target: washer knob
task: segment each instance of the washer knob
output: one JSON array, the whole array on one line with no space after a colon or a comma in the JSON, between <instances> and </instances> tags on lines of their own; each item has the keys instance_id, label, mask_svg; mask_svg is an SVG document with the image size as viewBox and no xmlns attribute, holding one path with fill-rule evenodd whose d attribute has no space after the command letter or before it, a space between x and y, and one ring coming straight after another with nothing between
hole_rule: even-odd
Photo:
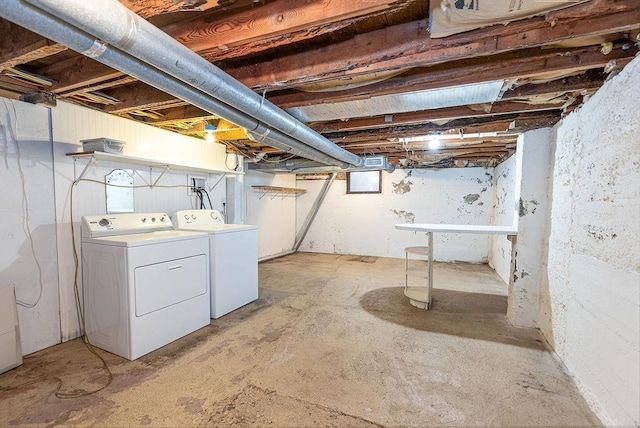
<instances>
[{"instance_id":1,"label":"washer knob","mask_svg":"<svg viewBox=\"0 0 640 428\"><path fill-rule=\"evenodd\" d=\"M218 213L214 211L212 211L211 214L211 218L214 220L218 220Z\"/></svg>"},{"instance_id":2,"label":"washer knob","mask_svg":"<svg viewBox=\"0 0 640 428\"><path fill-rule=\"evenodd\" d=\"M108 227L110 225L110 221L106 218L102 218L99 222L98 224L103 227Z\"/></svg>"},{"instance_id":3,"label":"washer knob","mask_svg":"<svg viewBox=\"0 0 640 428\"><path fill-rule=\"evenodd\" d=\"M193 214L192 213L191 218L195 220L196 218L195 214Z\"/></svg>"},{"instance_id":4,"label":"washer knob","mask_svg":"<svg viewBox=\"0 0 640 428\"><path fill-rule=\"evenodd\" d=\"M145 217L140 220L144 223L147 221L147 218Z\"/></svg>"},{"instance_id":5,"label":"washer knob","mask_svg":"<svg viewBox=\"0 0 640 428\"><path fill-rule=\"evenodd\" d=\"M160 219L161 222L164 222L165 220L165 216L162 216Z\"/></svg>"},{"instance_id":6,"label":"washer knob","mask_svg":"<svg viewBox=\"0 0 640 428\"><path fill-rule=\"evenodd\" d=\"M189 215L187 214L185 214L184 217L187 221L189 219Z\"/></svg>"},{"instance_id":7,"label":"washer knob","mask_svg":"<svg viewBox=\"0 0 640 428\"><path fill-rule=\"evenodd\" d=\"M155 222L156 220L155 216L154 218L153 216L151 219L152 222Z\"/></svg>"}]
</instances>

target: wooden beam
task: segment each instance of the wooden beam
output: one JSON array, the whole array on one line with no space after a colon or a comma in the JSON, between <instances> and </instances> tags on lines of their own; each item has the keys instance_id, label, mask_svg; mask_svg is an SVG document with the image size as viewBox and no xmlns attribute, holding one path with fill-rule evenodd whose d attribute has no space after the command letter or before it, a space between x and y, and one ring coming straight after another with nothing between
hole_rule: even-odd
<instances>
[{"instance_id":1,"label":"wooden beam","mask_svg":"<svg viewBox=\"0 0 640 428\"><path fill-rule=\"evenodd\" d=\"M125 75L108 80L98 82L60 93L59 91L58 96L63 97L71 97L75 95L97 91L101 91L118 86L124 86L137 81L137 79L126 75Z\"/></svg>"},{"instance_id":2,"label":"wooden beam","mask_svg":"<svg viewBox=\"0 0 640 428\"><path fill-rule=\"evenodd\" d=\"M218 0L118 0L124 5L135 13L145 18L147 18L165 13L181 11L191 11L214 7L218 4Z\"/></svg>"},{"instance_id":3,"label":"wooden beam","mask_svg":"<svg viewBox=\"0 0 640 428\"><path fill-rule=\"evenodd\" d=\"M108 112L118 114L136 110L145 110L150 109L154 110L175 107L187 104L186 102L177 99L173 96L137 80L136 82L126 86L113 89L107 92L109 96L116 98L121 101L117 105L109 106L104 109Z\"/></svg>"},{"instance_id":4,"label":"wooden beam","mask_svg":"<svg viewBox=\"0 0 640 428\"><path fill-rule=\"evenodd\" d=\"M443 140L444 147L438 150L452 150L470 148L504 147L517 140L517 135L505 135L507 136L493 137L488 142L487 138L477 138L461 139L453 141L451 140ZM419 142L401 143L397 141L380 140L373 142L362 142L352 143L341 146L350 150L358 149L383 148L395 148L401 151L419 151L424 150L424 142Z\"/></svg>"},{"instance_id":5,"label":"wooden beam","mask_svg":"<svg viewBox=\"0 0 640 428\"><path fill-rule=\"evenodd\" d=\"M501 99L506 100L523 99L545 95L559 94L578 91L594 91L600 88L608 76L608 73L604 72L602 68L588 70L581 74L559 78L545 83L530 83L519 86L504 93ZM625 63L627 58L624 58Z\"/></svg>"},{"instance_id":6,"label":"wooden beam","mask_svg":"<svg viewBox=\"0 0 640 428\"><path fill-rule=\"evenodd\" d=\"M544 84L530 84L508 91L503 95L502 100L525 99L529 97L546 95L550 98L566 92L588 90L594 90L600 87L607 75L601 71L591 70L584 74L563 78ZM167 105L176 106L170 101L181 102L164 92L138 81L138 83L105 92L109 95L120 100L119 104L112 106L106 106L105 110L114 113L122 113L138 109L167 109ZM320 132L344 129L355 129L367 127L388 126L382 116L377 118L354 119L343 121L322 122L311 124L312 128ZM481 114L466 107L438 110L444 114L440 117L435 117L426 112L397 114L393 116L393 124L414 123L418 121L441 120L447 117L453 118L462 114ZM405 81L416 80L427 81L433 86L439 82L450 83L455 72L465 76L483 76L483 72L488 66L478 64L478 69L463 72L456 68L439 77L437 72L425 72L415 77L405 77ZM497 68L489 67L494 76L503 69L517 68L525 72L530 69L522 69L527 65L533 69L535 63L548 64L556 57L564 58L571 62L567 55L553 54L549 56L544 56L536 59L530 58L520 58L516 64L503 59L495 59L498 63L506 66ZM510 107L501 102L493 105L491 110L492 114L508 112ZM601 64L599 52L587 57L583 55L579 62L586 66L593 65L589 60L592 55ZM64 94L69 95L90 90L102 90L114 85L106 84ZM512 104L513 112L533 109L523 104ZM282 105L281 99L287 99L287 95L271 97L270 100ZM324 98L318 101L331 102L331 99ZM337 96L333 93L327 93L322 96ZM291 107L285 100L283 107ZM628 52L630 59L634 52ZM614 52L624 52L617 48ZM556 67L562 67L559 62ZM308 94L313 97L318 94ZM312 100L308 99L304 104Z\"/></svg>"},{"instance_id":7,"label":"wooden beam","mask_svg":"<svg viewBox=\"0 0 640 428\"><path fill-rule=\"evenodd\" d=\"M290 108L321 103L325 104L369 98L373 96L388 95L411 91L420 91L468 84L499 79L511 80L528 79L554 72L576 73L603 67L610 61L617 61L620 66L630 62L638 52L638 48L624 49L618 43L609 55L602 55L599 46L569 49L534 49L470 60L457 61L431 67L425 67L375 84L343 91L304 93L306 92L290 92L268 96L269 100L282 108Z\"/></svg>"},{"instance_id":8,"label":"wooden beam","mask_svg":"<svg viewBox=\"0 0 640 428\"><path fill-rule=\"evenodd\" d=\"M184 105L186 106L172 108L164 110L162 112L163 117L159 119L154 119L146 118L143 122L153 125L159 126L171 121L175 122L180 121L208 118L214 116L211 113L191 105Z\"/></svg>"},{"instance_id":9,"label":"wooden beam","mask_svg":"<svg viewBox=\"0 0 640 428\"><path fill-rule=\"evenodd\" d=\"M254 41L258 38L281 37L285 34L310 23L321 25L333 19L345 19L361 13L365 14L388 9L390 4L398 4L392 0L359 0L347 2L337 2L325 0L321 2L306 2L297 8L291 8L291 2L281 0L241 13L231 21L229 17L213 22L205 17L197 20L189 27L192 31L185 34L178 32L177 28L184 28L184 23L166 26L162 28L187 44L190 49L199 52L219 46L225 47L242 45ZM38 70L38 73L50 77L58 82L51 90L55 93L60 93L112 79L123 74L93 60L82 56L78 56L68 60L62 64L57 64ZM122 2L136 12L143 10L162 10L173 5L173 0L156 0L149 2L138 0L123 0ZM296 40L317 36L317 32L311 31L305 36L299 35ZM286 38L281 39L286 43L293 41ZM248 53L244 51L235 53L239 55ZM226 52L225 57L232 56ZM183 4L188 2L177 2Z\"/></svg>"},{"instance_id":10,"label":"wooden beam","mask_svg":"<svg viewBox=\"0 0 640 428\"><path fill-rule=\"evenodd\" d=\"M488 78L523 78L520 74L514 76L510 69L516 69L528 77L537 70L561 70L578 62L581 67L602 66L604 62L615 58L626 61L634 56L634 51L613 50L611 57L603 57L596 48L590 48L586 54L584 50L566 51L545 51L532 57L522 56L508 60L503 57L495 57L493 64L485 63L468 66L464 63L446 70L439 68L434 71L426 68L423 72L396 79L414 88L423 82L430 88L456 83L462 84L468 81L455 79ZM566 92L586 90L591 91L599 88L607 75L600 70L590 70L583 75L566 77L544 84L530 84L505 92L500 103L494 103L491 114L524 111L537 108L522 103L505 105L504 101L540 96L547 94L549 98ZM105 107L107 111L118 113L139 109L153 109L164 108L175 99L168 94L140 82L132 86L128 86L106 92L111 96L120 100L120 104ZM388 83L384 83L368 87L337 93L288 94L270 97L271 101L285 108L294 106L322 102L327 103L355 99L377 93L379 87ZM432 111L393 114L391 124L414 123L447 119L469 115L474 116L481 116L482 112L472 110L467 107L454 107ZM389 126L383 115L375 118L352 119L344 121L319 122L310 126L314 129L323 132L364 128ZM552 109L553 105L538 107L542 110ZM201 110L191 110L192 114L200 114ZM397 87L398 91L407 89L403 86ZM101 90L103 87L97 87L93 90ZM500 73L510 74L503 77Z\"/></svg>"},{"instance_id":11,"label":"wooden beam","mask_svg":"<svg viewBox=\"0 0 640 428\"><path fill-rule=\"evenodd\" d=\"M462 129L464 134L487 132L506 132L514 121L519 120L522 125L522 130L538 128L552 125L561 119L561 112L551 111L532 112L517 114L507 114L493 117L469 118L454 120L445 125L439 125L431 123L414 125L395 126L379 129L348 132L328 133L323 135L337 144L346 144L356 142L396 138L400 136L405 137L413 137L431 134L438 131L442 132L451 129Z\"/></svg>"},{"instance_id":12,"label":"wooden beam","mask_svg":"<svg viewBox=\"0 0 640 428\"><path fill-rule=\"evenodd\" d=\"M356 118L345 120L338 120L326 122L319 122L308 124L313 129L323 134L334 132L381 128L402 125L449 121L467 117L487 117L501 114L520 113L531 111L560 110L561 106L557 104L550 104L536 105L519 102L504 101L491 104L487 104L487 110L473 109L467 106L460 106L413 112L363 118Z\"/></svg>"},{"instance_id":13,"label":"wooden beam","mask_svg":"<svg viewBox=\"0 0 640 428\"><path fill-rule=\"evenodd\" d=\"M241 45L251 44L254 48L252 53L295 41L317 36L317 29L324 27L324 33L345 26L334 23L387 10L392 6L398 7L401 2L393 0L355 0L343 1L321 0L310 2L292 2L288 0L277 0L268 4L259 6L239 13L214 20L205 15L186 23L182 22L166 26L163 30L190 49L201 54L211 61L227 57L226 52ZM297 33L296 37L292 41L292 35Z\"/></svg>"},{"instance_id":14,"label":"wooden beam","mask_svg":"<svg viewBox=\"0 0 640 428\"><path fill-rule=\"evenodd\" d=\"M37 34L16 25L6 20L0 19L0 32L3 36L0 40L0 71L12 67L59 53L68 49L64 46L43 38Z\"/></svg>"},{"instance_id":15,"label":"wooden beam","mask_svg":"<svg viewBox=\"0 0 640 428\"><path fill-rule=\"evenodd\" d=\"M358 35L347 41L335 43L330 46L255 64L227 69L229 74L257 91L290 88L303 84L387 70L438 64L449 61L491 55L520 49L538 47L581 37L588 37L640 29L640 7L636 0L621 0L609 6L608 12L589 16L592 10L586 10L581 16L563 17L549 23L541 17L513 22L505 26L489 27L439 39L431 39L427 33L428 21L420 20ZM594 1L586 4L599 4L602 2Z\"/></svg>"},{"instance_id":16,"label":"wooden beam","mask_svg":"<svg viewBox=\"0 0 640 428\"><path fill-rule=\"evenodd\" d=\"M61 94L76 89L100 83L125 76L122 72L113 69L85 56L79 55L63 61L38 69L36 73L53 78L56 82L49 90L54 93Z\"/></svg>"}]
</instances>

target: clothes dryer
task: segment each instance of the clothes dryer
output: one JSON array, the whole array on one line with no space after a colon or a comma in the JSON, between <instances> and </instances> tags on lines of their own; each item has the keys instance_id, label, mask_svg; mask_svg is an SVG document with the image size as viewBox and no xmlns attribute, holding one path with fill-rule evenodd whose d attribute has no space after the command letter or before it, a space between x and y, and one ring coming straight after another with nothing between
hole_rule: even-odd
<instances>
[{"instance_id":1,"label":"clothes dryer","mask_svg":"<svg viewBox=\"0 0 640 428\"><path fill-rule=\"evenodd\" d=\"M124 213L82 217L82 252L83 296L86 331L93 345L128 359L133 360L209 324L210 320L209 297L209 244L207 234L203 233L175 230L168 216L164 213Z\"/></svg>"}]
</instances>

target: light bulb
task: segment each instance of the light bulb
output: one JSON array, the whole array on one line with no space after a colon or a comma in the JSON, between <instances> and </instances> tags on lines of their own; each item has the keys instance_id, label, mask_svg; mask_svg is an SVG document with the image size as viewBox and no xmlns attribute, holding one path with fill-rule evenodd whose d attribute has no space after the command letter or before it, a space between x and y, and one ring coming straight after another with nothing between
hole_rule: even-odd
<instances>
[{"instance_id":1,"label":"light bulb","mask_svg":"<svg viewBox=\"0 0 640 428\"><path fill-rule=\"evenodd\" d=\"M441 147L441 143L440 141L436 139L429 140L428 145L428 146L430 150L435 150Z\"/></svg>"},{"instance_id":2,"label":"light bulb","mask_svg":"<svg viewBox=\"0 0 640 428\"><path fill-rule=\"evenodd\" d=\"M208 144L210 144L214 142L215 141L215 137L213 133L216 130L216 126L212 124L205 124L205 139Z\"/></svg>"}]
</instances>

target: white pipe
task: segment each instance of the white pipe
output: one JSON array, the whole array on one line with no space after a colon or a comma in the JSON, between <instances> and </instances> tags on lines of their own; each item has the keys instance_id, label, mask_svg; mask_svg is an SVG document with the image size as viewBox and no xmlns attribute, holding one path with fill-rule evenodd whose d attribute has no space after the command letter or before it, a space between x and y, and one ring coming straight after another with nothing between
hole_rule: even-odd
<instances>
[{"instance_id":1,"label":"white pipe","mask_svg":"<svg viewBox=\"0 0 640 428\"><path fill-rule=\"evenodd\" d=\"M357 167L364 165L364 160L359 156L345 150L309 128L278 107L257 94L162 31L138 16L116 0L25 0L46 11L157 68L280 131L334 158Z\"/></svg>"}]
</instances>

